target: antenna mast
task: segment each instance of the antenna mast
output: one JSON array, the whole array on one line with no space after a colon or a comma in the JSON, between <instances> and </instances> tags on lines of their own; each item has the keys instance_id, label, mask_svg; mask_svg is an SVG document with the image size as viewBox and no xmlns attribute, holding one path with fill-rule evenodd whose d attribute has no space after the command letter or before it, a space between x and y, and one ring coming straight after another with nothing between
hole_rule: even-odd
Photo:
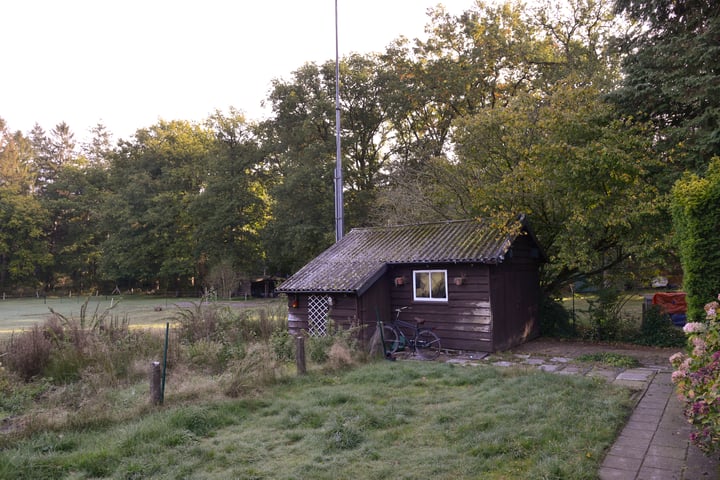
<instances>
[{"instance_id":1,"label":"antenna mast","mask_svg":"<svg viewBox=\"0 0 720 480\"><path fill-rule=\"evenodd\" d=\"M336 163L334 180L335 192L335 232L336 242L342 239L343 235L343 178L342 167L341 144L340 107L339 82L339 54L338 31L338 0L335 0L335 40L336 58L335 81L335 92L336 134Z\"/></svg>"}]
</instances>

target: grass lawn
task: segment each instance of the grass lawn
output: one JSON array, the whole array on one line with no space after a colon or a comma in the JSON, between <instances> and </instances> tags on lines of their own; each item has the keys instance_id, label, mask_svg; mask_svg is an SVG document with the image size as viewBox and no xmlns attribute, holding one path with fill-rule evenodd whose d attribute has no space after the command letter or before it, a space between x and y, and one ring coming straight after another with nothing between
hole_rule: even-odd
<instances>
[{"instance_id":1,"label":"grass lawn","mask_svg":"<svg viewBox=\"0 0 720 480\"><path fill-rule=\"evenodd\" d=\"M172 321L178 308L186 308L200 302L200 298L166 298L146 296L91 296L88 303L86 316L89 320L96 313L101 314L111 307L110 316L123 321L127 320L132 327L164 326L166 321ZM50 315L50 308L68 318L79 319L83 305L89 297L69 297L28 298L0 300L0 336L31 327L35 324L44 322ZM261 300L254 299L247 301L220 302L239 308L251 304L279 302L277 299Z\"/></svg>"},{"instance_id":2,"label":"grass lawn","mask_svg":"<svg viewBox=\"0 0 720 480\"><path fill-rule=\"evenodd\" d=\"M147 414L132 421L84 429L43 432L0 451L0 479L72 478L173 479L418 479L596 479L600 461L631 411L631 392L598 379L488 366L468 367L432 362L378 361L341 373L313 373L303 377L291 377L274 386L252 391L245 398L186 405L170 392L163 408L149 408Z\"/></svg>"}]
</instances>

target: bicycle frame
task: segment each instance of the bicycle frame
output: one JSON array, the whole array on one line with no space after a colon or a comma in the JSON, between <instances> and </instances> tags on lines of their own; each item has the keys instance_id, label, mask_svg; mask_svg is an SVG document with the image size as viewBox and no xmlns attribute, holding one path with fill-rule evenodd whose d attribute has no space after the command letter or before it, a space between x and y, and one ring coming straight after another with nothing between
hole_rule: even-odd
<instances>
[{"instance_id":1,"label":"bicycle frame","mask_svg":"<svg viewBox=\"0 0 720 480\"><path fill-rule=\"evenodd\" d=\"M434 359L439 355L441 347L439 337L433 332L431 328L421 326L423 322L408 322L399 319L400 313L408 307L402 307L395 310L396 314L395 320L384 325L383 329L387 329L383 339L384 350L387 356L392 354L399 350L403 351L407 347L411 348L416 355L429 359Z\"/></svg>"}]
</instances>

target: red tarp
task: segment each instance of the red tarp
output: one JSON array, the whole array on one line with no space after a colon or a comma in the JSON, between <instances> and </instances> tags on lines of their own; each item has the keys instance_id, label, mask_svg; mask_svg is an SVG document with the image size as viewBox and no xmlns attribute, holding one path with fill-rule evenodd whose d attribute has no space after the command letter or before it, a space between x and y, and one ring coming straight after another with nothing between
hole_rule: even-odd
<instances>
[{"instance_id":1,"label":"red tarp","mask_svg":"<svg viewBox=\"0 0 720 480\"><path fill-rule=\"evenodd\" d=\"M669 314L686 313L687 309L686 298L686 294L683 292L677 292L667 293L655 293L652 299L652 304L657 305L665 312Z\"/></svg>"}]
</instances>

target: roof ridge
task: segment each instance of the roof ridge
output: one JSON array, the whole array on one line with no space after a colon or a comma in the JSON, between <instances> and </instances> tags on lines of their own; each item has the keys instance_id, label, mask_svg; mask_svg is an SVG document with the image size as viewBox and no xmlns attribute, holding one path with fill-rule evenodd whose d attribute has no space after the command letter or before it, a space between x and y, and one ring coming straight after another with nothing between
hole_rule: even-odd
<instances>
[{"instance_id":1,"label":"roof ridge","mask_svg":"<svg viewBox=\"0 0 720 480\"><path fill-rule=\"evenodd\" d=\"M457 219L453 220L437 221L427 222L423 222L402 224L381 226L355 227L350 230L383 230L407 227L423 226L434 225L445 225L455 223L466 223L473 222L480 223L480 219Z\"/></svg>"}]
</instances>

